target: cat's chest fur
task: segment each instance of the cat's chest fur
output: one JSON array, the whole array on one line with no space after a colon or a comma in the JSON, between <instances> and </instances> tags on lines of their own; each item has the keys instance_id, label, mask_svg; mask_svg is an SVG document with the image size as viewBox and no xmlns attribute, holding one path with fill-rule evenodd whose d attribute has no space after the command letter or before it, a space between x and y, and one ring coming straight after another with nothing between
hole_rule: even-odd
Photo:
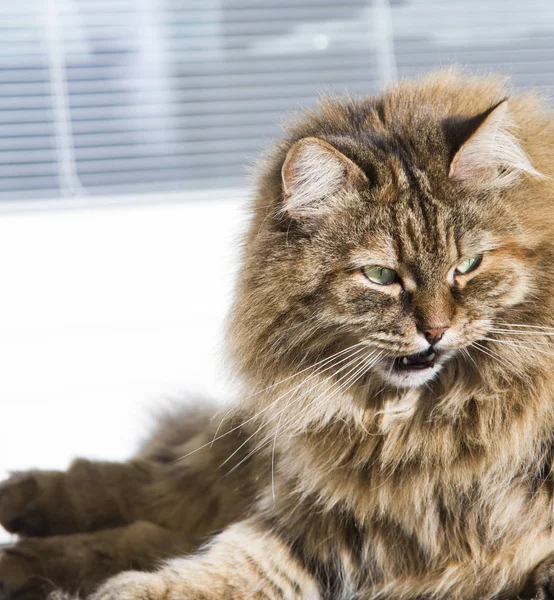
<instances>
[{"instance_id":1,"label":"cat's chest fur","mask_svg":"<svg viewBox=\"0 0 554 600\"><path fill-rule=\"evenodd\" d=\"M351 583L356 588L388 586L396 581L417 580L423 571L436 573L437 580L425 579L429 588L418 591L423 594L445 578L453 582L475 568L499 580L510 564L510 577L524 574L550 551L552 544L552 492L551 469L552 444L549 429L550 410L545 402L528 403L521 411L512 395L506 392L502 401L487 389L462 399L458 396L459 410L456 418L441 416L440 405L429 406L427 397L417 399L404 411L376 414L359 429L340 422L330 424L326 429L291 440L279 451L277 473L277 505L271 511L291 515L301 502L310 507L310 518L295 522L292 531L305 537L310 552L326 561L339 560L345 573L357 573ZM321 543L321 534L311 549L310 541L314 531L324 531L329 542ZM279 484L279 474L287 475ZM451 400L445 396L443 407Z\"/></svg>"}]
</instances>

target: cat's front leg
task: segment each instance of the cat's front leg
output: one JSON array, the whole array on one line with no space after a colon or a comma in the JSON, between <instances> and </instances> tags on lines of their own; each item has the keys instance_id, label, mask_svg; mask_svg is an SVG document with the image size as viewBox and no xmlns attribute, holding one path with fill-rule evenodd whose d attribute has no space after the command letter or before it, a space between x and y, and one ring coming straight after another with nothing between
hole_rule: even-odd
<instances>
[{"instance_id":1,"label":"cat's front leg","mask_svg":"<svg viewBox=\"0 0 554 600\"><path fill-rule=\"evenodd\" d=\"M161 569L153 573L125 572L107 581L89 600L198 600L248 600L257 598L267 600L321 600L321 592L317 582L291 553L287 545L269 530L252 518L232 526L216 537L205 550L192 557L172 560Z\"/></svg>"},{"instance_id":2,"label":"cat's front leg","mask_svg":"<svg viewBox=\"0 0 554 600\"><path fill-rule=\"evenodd\" d=\"M197 546L181 534L167 530L147 522L137 522L127 526L89 533L47 537L21 538L13 545L0 547L0 600L45 600L51 590L57 587L69 593L78 591L83 597L94 592L102 582L132 566L136 569L154 569L160 562L160 557L179 556L191 551Z\"/></svg>"},{"instance_id":3,"label":"cat's front leg","mask_svg":"<svg viewBox=\"0 0 554 600\"><path fill-rule=\"evenodd\" d=\"M96 462L80 459L75 461L67 471L46 471L34 470L12 474L10 478L0 483L0 525L10 532L25 536L38 537L88 532L127 524L141 518L140 509L144 501L144 489L153 479L150 462L136 460L124 463Z\"/></svg>"}]
</instances>

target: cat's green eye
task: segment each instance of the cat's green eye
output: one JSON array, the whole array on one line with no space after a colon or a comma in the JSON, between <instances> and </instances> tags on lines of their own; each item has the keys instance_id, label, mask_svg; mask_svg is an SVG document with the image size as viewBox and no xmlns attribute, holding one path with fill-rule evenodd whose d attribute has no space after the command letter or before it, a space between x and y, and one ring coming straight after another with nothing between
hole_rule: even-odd
<instances>
[{"instance_id":1,"label":"cat's green eye","mask_svg":"<svg viewBox=\"0 0 554 600\"><path fill-rule=\"evenodd\" d=\"M481 256L476 256L478 257L473 257L465 260L456 267L455 272L457 275L461 274L463 275L469 273L474 270L478 267L481 261Z\"/></svg>"},{"instance_id":2,"label":"cat's green eye","mask_svg":"<svg viewBox=\"0 0 554 600\"><path fill-rule=\"evenodd\" d=\"M372 265L361 268L366 277L372 282L381 285L390 285L396 282L398 278L397 274L394 270L383 267Z\"/></svg>"}]
</instances>

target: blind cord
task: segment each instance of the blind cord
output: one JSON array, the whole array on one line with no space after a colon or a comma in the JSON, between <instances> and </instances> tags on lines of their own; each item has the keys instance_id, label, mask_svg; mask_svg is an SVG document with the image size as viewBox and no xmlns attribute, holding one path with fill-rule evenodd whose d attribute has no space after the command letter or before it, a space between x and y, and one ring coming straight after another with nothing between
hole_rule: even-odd
<instances>
[{"instance_id":1,"label":"blind cord","mask_svg":"<svg viewBox=\"0 0 554 600\"><path fill-rule=\"evenodd\" d=\"M60 191L62 196L78 197L86 194L78 176L70 115L62 32L59 25L57 0L46 0L45 5L45 33L49 73L49 84L52 101L54 130L55 131L57 166Z\"/></svg>"},{"instance_id":2,"label":"blind cord","mask_svg":"<svg viewBox=\"0 0 554 600\"><path fill-rule=\"evenodd\" d=\"M397 68L394 44L394 34L391 10L389 0L373 0L373 7L374 26L373 31L379 78L379 82L381 89L385 88L397 82Z\"/></svg>"}]
</instances>

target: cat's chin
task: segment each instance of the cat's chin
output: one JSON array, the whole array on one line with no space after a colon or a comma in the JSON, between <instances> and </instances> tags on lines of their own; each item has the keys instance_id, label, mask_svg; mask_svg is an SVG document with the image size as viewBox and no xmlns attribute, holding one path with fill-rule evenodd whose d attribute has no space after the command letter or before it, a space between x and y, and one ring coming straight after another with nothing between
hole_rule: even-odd
<instances>
[{"instance_id":1,"label":"cat's chin","mask_svg":"<svg viewBox=\"0 0 554 600\"><path fill-rule=\"evenodd\" d=\"M393 372L387 373L381 373L381 375L386 382L393 386L403 388L416 388L425 384L436 377L442 368L442 365L438 364L433 367L422 371L406 373Z\"/></svg>"}]
</instances>

